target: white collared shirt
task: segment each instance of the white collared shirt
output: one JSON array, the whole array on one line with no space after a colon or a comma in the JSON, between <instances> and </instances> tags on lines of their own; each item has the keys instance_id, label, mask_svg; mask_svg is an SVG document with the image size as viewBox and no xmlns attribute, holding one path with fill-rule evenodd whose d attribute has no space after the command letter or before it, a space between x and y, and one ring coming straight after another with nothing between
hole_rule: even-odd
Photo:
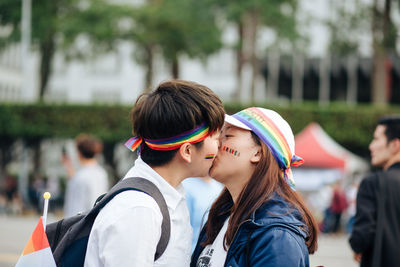
<instances>
[{"instance_id":1,"label":"white collared shirt","mask_svg":"<svg viewBox=\"0 0 400 267\"><path fill-rule=\"evenodd\" d=\"M192 231L190 224L189 214L186 204L184 188L180 184L177 188L173 187L139 157L133 166L128 172L124 178L133 177L141 177L147 179L156 185L164 196L170 216L171 224L171 231L169 243L165 251L159 259L154 262L154 257L157 245L161 235L162 214L155 200L143 192L129 190L121 193L116 196L101 210L96 219L90 233L84 266L89 267L114 266L136 266L145 267L149 266L188 267L190 262Z\"/></svg>"}]
</instances>

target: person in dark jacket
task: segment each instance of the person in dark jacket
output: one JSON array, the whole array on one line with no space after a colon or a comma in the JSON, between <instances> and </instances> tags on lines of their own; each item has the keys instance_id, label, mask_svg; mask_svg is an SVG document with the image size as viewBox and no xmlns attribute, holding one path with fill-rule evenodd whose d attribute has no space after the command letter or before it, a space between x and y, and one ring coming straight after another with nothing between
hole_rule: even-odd
<instances>
[{"instance_id":1,"label":"person in dark jacket","mask_svg":"<svg viewBox=\"0 0 400 267\"><path fill-rule=\"evenodd\" d=\"M375 130L372 141L369 147L371 154L371 164L376 167L380 167L384 170L375 172L369 175L361 182L357 196L356 205L356 212L353 229L349 241L354 253L354 258L359 262L361 267L376 266L400 266L400 116L381 117Z\"/></svg>"},{"instance_id":2,"label":"person in dark jacket","mask_svg":"<svg viewBox=\"0 0 400 267\"><path fill-rule=\"evenodd\" d=\"M231 116L225 115L225 124L220 136L220 147L217 155L210 170L210 176L226 186L211 208L207 222L201 232L195 249L193 253L190 267L196 267L243 266L264 267L275 266L309 266L309 253L313 253L317 247L317 226L314 218L304 204L299 194L292 189L294 185L291 172L291 166L299 166L303 160L295 155L293 134L289 125L278 113L268 109L253 107L241 111Z\"/></svg>"}]
</instances>

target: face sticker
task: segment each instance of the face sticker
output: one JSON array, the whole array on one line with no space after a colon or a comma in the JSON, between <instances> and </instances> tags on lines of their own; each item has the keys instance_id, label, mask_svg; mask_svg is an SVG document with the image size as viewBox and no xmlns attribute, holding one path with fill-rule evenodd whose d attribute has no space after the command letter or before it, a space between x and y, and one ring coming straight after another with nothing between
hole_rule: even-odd
<instances>
[{"instance_id":1,"label":"face sticker","mask_svg":"<svg viewBox=\"0 0 400 267\"><path fill-rule=\"evenodd\" d=\"M205 157L205 159L214 159L215 155L216 154L207 154Z\"/></svg>"},{"instance_id":2,"label":"face sticker","mask_svg":"<svg viewBox=\"0 0 400 267\"><path fill-rule=\"evenodd\" d=\"M238 157L240 156L240 152L231 148L227 147L228 146L223 146L223 151L225 151L233 155Z\"/></svg>"}]
</instances>

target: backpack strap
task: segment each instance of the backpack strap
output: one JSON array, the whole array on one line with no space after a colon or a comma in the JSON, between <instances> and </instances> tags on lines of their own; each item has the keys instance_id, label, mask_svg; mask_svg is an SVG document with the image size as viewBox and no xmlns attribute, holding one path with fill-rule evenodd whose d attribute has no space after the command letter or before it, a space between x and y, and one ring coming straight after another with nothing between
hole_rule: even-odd
<instances>
[{"instance_id":1,"label":"backpack strap","mask_svg":"<svg viewBox=\"0 0 400 267\"><path fill-rule=\"evenodd\" d=\"M111 188L109 192L96 201L94 208L89 212L88 216L93 213L96 216L101 209L116 195L123 191L132 190L140 191L145 193L152 197L155 200L159 207L163 218L161 228L161 236L159 241L157 247L155 255L155 261L162 255L166 248L168 244L170 237L170 218L166 202L162 194L159 190L153 183L146 179L138 177L132 177L130 178L126 178L118 182L115 186Z\"/></svg>"}]
</instances>

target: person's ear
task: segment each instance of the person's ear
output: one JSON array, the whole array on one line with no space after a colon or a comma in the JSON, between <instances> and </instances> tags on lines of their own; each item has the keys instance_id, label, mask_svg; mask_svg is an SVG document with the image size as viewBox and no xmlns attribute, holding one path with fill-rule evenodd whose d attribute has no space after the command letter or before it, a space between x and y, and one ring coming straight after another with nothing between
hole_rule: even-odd
<instances>
[{"instance_id":1,"label":"person's ear","mask_svg":"<svg viewBox=\"0 0 400 267\"><path fill-rule=\"evenodd\" d=\"M178 152L181 158L186 162L190 164L192 160L192 145L189 143L185 143L179 148Z\"/></svg>"},{"instance_id":2,"label":"person's ear","mask_svg":"<svg viewBox=\"0 0 400 267\"><path fill-rule=\"evenodd\" d=\"M254 152L251 158L250 157L250 162L253 163L258 163L261 159L262 154L261 151L261 147L258 146L254 151Z\"/></svg>"}]
</instances>

